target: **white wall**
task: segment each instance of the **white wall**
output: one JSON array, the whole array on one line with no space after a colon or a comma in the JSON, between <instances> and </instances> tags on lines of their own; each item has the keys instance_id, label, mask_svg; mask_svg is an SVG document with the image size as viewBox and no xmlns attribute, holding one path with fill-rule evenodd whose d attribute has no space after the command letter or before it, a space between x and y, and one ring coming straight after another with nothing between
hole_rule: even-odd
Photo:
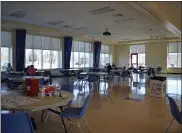
<instances>
[{"instance_id":1,"label":"white wall","mask_svg":"<svg viewBox=\"0 0 182 133\"><path fill-rule=\"evenodd\" d=\"M164 43L159 42L161 43L149 43L145 45L145 49L146 55L145 53L146 61L146 66L156 67L161 66L163 70L163 72L167 72L167 47L168 43L162 42Z\"/></svg>"},{"instance_id":2,"label":"white wall","mask_svg":"<svg viewBox=\"0 0 182 133\"><path fill-rule=\"evenodd\" d=\"M129 57L130 49L130 45L124 44L120 45L118 45L114 46L114 55L115 53L114 58L115 56L114 61L117 66L122 66L120 67L124 66L128 67L129 65Z\"/></svg>"}]
</instances>

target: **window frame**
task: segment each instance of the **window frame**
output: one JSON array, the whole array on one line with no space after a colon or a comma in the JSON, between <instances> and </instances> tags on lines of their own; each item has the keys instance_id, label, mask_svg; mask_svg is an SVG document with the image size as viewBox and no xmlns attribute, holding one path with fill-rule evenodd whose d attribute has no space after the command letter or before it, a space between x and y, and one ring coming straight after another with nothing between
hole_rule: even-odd
<instances>
[{"instance_id":1,"label":"window frame","mask_svg":"<svg viewBox=\"0 0 182 133\"><path fill-rule=\"evenodd\" d=\"M175 43L177 47L176 46L176 51L174 52L168 52L170 51L169 48L171 44L171 43L168 43L167 54L167 68L169 69L178 68L176 69L181 68L182 68L182 66L179 66L180 62L179 64L179 57L180 59L179 55L180 54L182 54L182 52L179 52L179 45L181 45L181 42L171 42L174 43ZM176 66L170 66L169 61L170 63L169 58L170 54L176 54L177 55L176 59L177 63L176 61ZM175 44L173 44L173 45L174 45ZM182 60L180 60L180 61L181 61Z\"/></svg>"},{"instance_id":2,"label":"window frame","mask_svg":"<svg viewBox=\"0 0 182 133\"><path fill-rule=\"evenodd\" d=\"M143 44L133 44L134 45L130 45L130 49L129 60L129 66L131 66L131 55L132 53L135 54L135 53L138 54L138 66L144 66L145 68L146 64L146 51L144 48L144 52L139 52L139 47L142 45L145 47L147 45ZM144 59L144 64L140 63L139 62L139 55L141 55L144 54L145 60ZM132 51L132 46L136 46L136 51L132 52Z\"/></svg>"},{"instance_id":3,"label":"window frame","mask_svg":"<svg viewBox=\"0 0 182 133\"><path fill-rule=\"evenodd\" d=\"M8 57L8 61L7 62L11 64L12 64L12 47L2 46L0 47L3 48L7 48L8 50L8 55L7 53ZM2 65L1 67L1 71L6 71L2 69ZM2 64L2 60L1 58L1 62ZM1 53L2 53L2 52L1 51Z\"/></svg>"},{"instance_id":4,"label":"window frame","mask_svg":"<svg viewBox=\"0 0 182 133\"><path fill-rule=\"evenodd\" d=\"M26 48L25 46L25 67L27 67L26 60L26 49L31 49L32 51L32 55L33 57L31 58L34 58L34 50L41 50L41 68L38 68L42 70L51 69L57 69L62 68L62 50L61 46L62 48L61 44L62 45L61 41L59 41L60 38L53 37L49 37L50 41L51 44L53 39L57 39L58 43L60 49L57 50L53 49L43 49L43 44L44 46L43 41L44 43L43 39L47 37L45 36L38 36L41 37L41 47L42 45L41 49L33 48ZM57 55L58 64L56 68L51 66L53 65L52 63L52 57L50 57L50 63L49 68L43 68L43 61L44 63L43 58L43 51L46 50L50 51L51 54L53 51L57 51L58 52ZM27 34L27 36L30 35L32 38L32 43L34 43L34 37L36 37L36 35L29 34ZM32 65L34 65L34 63L32 60Z\"/></svg>"},{"instance_id":5,"label":"window frame","mask_svg":"<svg viewBox=\"0 0 182 133\"><path fill-rule=\"evenodd\" d=\"M73 68L88 68L91 67L92 66L91 62L92 64L92 44L89 42L83 41L73 40L72 45L71 56L70 63L70 67ZM84 66L78 65L78 67L75 66L75 56L77 52L78 54L76 60L77 58L79 64L81 61L80 53L81 54L82 52L84 57L82 58L86 59L86 53L90 54L89 55L88 67L87 67L85 63L84 62ZM83 45L84 45L84 49L83 51L80 51L80 44ZM91 52L87 52L86 50L86 46L85 45L88 44L89 46L89 51ZM73 45L77 45L78 46L78 50L75 51L74 47L75 48ZM82 43L84 44L81 44Z\"/></svg>"},{"instance_id":6,"label":"window frame","mask_svg":"<svg viewBox=\"0 0 182 133\"><path fill-rule=\"evenodd\" d=\"M12 57L13 59L12 54L12 46L13 48L12 41L12 37L13 35L11 31L1 31L1 48L8 48L8 54L7 52L8 57L8 61L7 62L12 64ZM1 66L1 71L4 71L2 68ZM1 63L2 65L2 61L1 59ZM2 55L2 52L1 53Z\"/></svg>"},{"instance_id":7,"label":"window frame","mask_svg":"<svg viewBox=\"0 0 182 133\"><path fill-rule=\"evenodd\" d=\"M101 52L100 52L100 61L99 61L99 67L103 68L108 63L112 64L113 63L113 56L112 56L112 46L109 46L109 45L103 44L101 45ZM108 62L107 63L105 62L105 64L101 65L101 56L103 56L104 59L104 61L106 57L108 56ZM103 50L108 49L108 51L107 52ZM108 55L106 56L106 55ZM102 52L103 51L103 52Z\"/></svg>"}]
</instances>

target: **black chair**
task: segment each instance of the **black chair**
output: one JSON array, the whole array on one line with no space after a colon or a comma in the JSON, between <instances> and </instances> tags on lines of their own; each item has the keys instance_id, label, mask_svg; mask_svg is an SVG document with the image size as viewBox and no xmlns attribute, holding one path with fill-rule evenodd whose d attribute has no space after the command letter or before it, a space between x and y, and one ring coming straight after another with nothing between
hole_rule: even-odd
<instances>
[{"instance_id":1,"label":"black chair","mask_svg":"<svg viewBox=\"0 0 182 133\"><path fill-rule=\"evenodd\" d=\"M121 75L121 76L123 79L123 81L127 78L131 77L130 76L130 72L128 70L124 70Z\"/></svg>"},{"instance_id":2,"label":"black chair","mask_svg":"<svg viewBox=\"0 0 182 133\"><path fill-rule=\"evenodd\" d=\"M182 112L180 112L176 103L172 97L167 96L170 106L170 109L172 116L173 117L165 131L165 133L167 133L167 132L173 121L174 120L175 120L180 124L182 124Z\"/></svg>"},{"instance_id":3,"label":"black chair","mask_svg":"<svg viewBox=\"0 0 182 133\"><path fill-rule=\"evenodd\" d=\"M161 74L162 72L162 67L157 67L156 72L156 74Z\"/></svg>"},{"instance_id":4,"label":"black chair","mask_svg":"<svg viewBox=\"0 0 182 133\"><path fill-rule=\"evenodd\" d=\"M43 74L43 76L47 77L45 76L49 77L49 80L45 81L45 85L47 83L52 84L52 75L50 71L44 71Z\"/></svg>"},{"instance_id":5,"label":"black chair","mask_svg":"<svg viewBox=\"0 0 182 133\"><path fill-rule=\"evenodd\" d=\"M138 74L138 72L137 68L133 68L133 72L134 74Z\"/></svg>"}]
</instances>

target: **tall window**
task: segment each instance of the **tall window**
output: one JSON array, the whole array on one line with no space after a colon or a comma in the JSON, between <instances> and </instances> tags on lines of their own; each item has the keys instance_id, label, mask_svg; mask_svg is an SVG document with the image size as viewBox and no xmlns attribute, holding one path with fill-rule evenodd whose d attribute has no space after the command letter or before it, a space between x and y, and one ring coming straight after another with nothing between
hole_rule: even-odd
<instances>
[{"instance_id":1,"label":"tall window","mask_svg":"<svg viewBox=\"0 0 182 133\"><path fill-rule=\"evenodd\" d=\"M92 64L92 58L91 43L78 41L73 41L72 48L71 56L70 67L73 68L81 68L90 67Z\"/></svg>"},{"instance_id":2,"label":"tall window","mask_svg":"<svg viewBox=\"0 0 182 133\"><path fill-rule=\"evenodd\" d=\"M61 55L62 55L61 51L61 47L60 40L59 38L55 38L39 36L27 35L26 38L26 48L25 66L32 65L32 64L38 69L50 69L59 68L62 66L61 63Z\"/></svg>"},{"instance_id":3,"label":"tall window","mask_svg":"<svg viewBox=\"0 0 182 133\"><path fill-rule=\"evenodd\" d=\"M182 68L181 65L181 42L172 42L174 43L169 43L168 46L168 63L167 67L170 68Z\"/></svg>"},{"instance_id":4,"label":"tall window","mask_svg":"<svg viewBox=\"0 0 182 133\"><path fill-rule=\"evenodd\" d=\"M1 70L4 71L5 71L8 64L8 63L12 63L12 58L11 60L12 56L12 47L11 49L12 45L12 34L11 32L7 32L1 31Z\"/></svg>"},{"instance_id":5,"label":"tall window","mask_svg":"<svg viewBox=\"0 0 182 133\"><path fill-rule=\"evenodd\" d=\"M145 45L131 45L130 48L130 57L129 61L130 67L132 62L135 64L135 62L137 67L137 65L140 66L145 66ZM131 56L134 55L136 56Z\"/></svg>"},{"instance_id":6,"label":"tall window","mask_svg":"<svg viewBox=\"0 0 182 133\"><path fill-rule=\"evenodd\" d=\"M112 47L107 45L101 45L100 61L100 66L102 67L106 65L108 63L112 64Z\"/></svg>"}]
</instances>

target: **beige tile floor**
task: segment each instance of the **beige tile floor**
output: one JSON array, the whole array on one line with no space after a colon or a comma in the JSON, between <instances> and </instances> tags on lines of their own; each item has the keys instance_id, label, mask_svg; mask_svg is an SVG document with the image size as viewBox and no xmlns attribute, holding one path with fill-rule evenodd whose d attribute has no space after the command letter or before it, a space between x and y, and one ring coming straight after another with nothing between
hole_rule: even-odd
<instances>
[{"instance_id":1,"label":"beige tile floor","mask_svg":"<svg viewBox=\"0 0 182 133\"><path fill-rule=\"evenodd\" d=\"M147 92L148 92L148 87L139 88L129 86L128 82L124 83L118 82L120 83L112 84L107 90L107 94L109 97L100 94L104 94L95 90L89 104L89 106L85 117L87 120L92 133L163 133L168 124L172 118L169 107L168 101L164 98L158 98L150 97ZM41 112L31 112L30 116L34 117L37 125L39 129L35 133L64 133L61 120L58 116L50 112L48 113L49 117L48 121L42 124L40 121ZM84 96L80 94L75 89L74 94L75 96L73 102L73 106L81 106L84 101ZM181 126L175 120L167 133L181 133L182 131ZM179 95L179 91L174 90L173 96L181 109L181 101L177 98ZM69 133L78 133L80 132L79 128L74 125L70 127ZM127 100L125 99L129 94L131 97L131 94L139 98L143 98L143 100ZM81 125L83 129L84 133L87 133L88 131L82 119L81 121ZM168 82L168 91L170 87L175 87L173 82L171 86ZM180 78L178 77L176 78L172 78L174 82ZM61 80L59 79L53 81L55 84ZM103 86L101 84L101 91Z\"/></svg>"}]
</instances>

